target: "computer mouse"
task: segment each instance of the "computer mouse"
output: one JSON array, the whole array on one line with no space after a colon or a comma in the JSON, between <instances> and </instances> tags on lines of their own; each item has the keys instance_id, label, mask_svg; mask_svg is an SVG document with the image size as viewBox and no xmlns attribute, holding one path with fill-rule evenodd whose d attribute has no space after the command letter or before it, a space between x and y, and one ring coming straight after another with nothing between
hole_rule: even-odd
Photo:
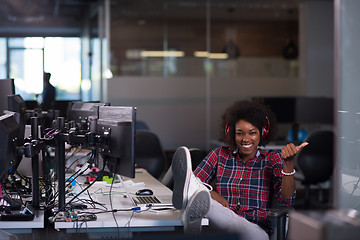
<instances>
[{"instance_id":1,"label":"computer mouse","mask_svg":"<svg viewBox=\"0 0 360 240\"><path fill-rule=\"evenodd\" d=\"M139 190L134 194L139 195L153 195L153 191L150 189L141 189Z\"/></svg>"}]
</instances>

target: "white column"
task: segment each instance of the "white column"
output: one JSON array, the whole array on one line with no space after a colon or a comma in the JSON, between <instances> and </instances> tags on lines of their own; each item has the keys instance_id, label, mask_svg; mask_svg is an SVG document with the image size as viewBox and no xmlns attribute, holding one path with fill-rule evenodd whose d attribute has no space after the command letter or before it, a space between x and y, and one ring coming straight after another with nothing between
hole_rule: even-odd
<instances>
[{"instance_id":1,"label":"white column","mask_svg":"<svg viewBox=\"0 0 360 240\"><path fill-rule=\"evenodd\" d=\"M334 50L333 9L333 1L313 0L303 0L300 2L299 19L300 53L299 57L300 61L300 81L301 81L299 94L307 96L333 97L333 89L334 77L333 73L334 59L333 54Z\"/></svg>"}]
</instances>

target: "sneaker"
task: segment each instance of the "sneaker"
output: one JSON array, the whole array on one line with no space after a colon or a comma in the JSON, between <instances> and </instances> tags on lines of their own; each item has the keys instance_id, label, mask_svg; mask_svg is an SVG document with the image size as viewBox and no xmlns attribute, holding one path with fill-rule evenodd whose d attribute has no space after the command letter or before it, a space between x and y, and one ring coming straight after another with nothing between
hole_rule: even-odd
<instances>
[{"instance_id":1,"label":"sneaker","mask_svg":"<svg viewBox=\"0 0 360 240\"><path fill-rule=\"evenodd\" d=\"M174 207L178 209L185 209L187 205L189 200L194 194L196 191L198 194L198 190L203 190L206 192L201 194L207 194L210 199L209 189L193 174L192 169L191 158L190 151L185 147L179 147L176 151L173 157L172 164L172 169L174 180L173 196L172 199Z\"/></svg>"},{"instance_id":2,"label":"sneaker","mask_svg":"<svg viewBox=\"0 0 360 240\"><path fill-rule=\"evenodd\" d=\"M207 213L209 211L210 201L210 196L208 191L203 189L198 189L192 196L189 200L187 205L185 209L182 214L181 219L184 226L184 232L186 233L190 233L194 234L201 233L201 229L202 225L201 226L202 219Z\"/></svg>"}]
</instances>

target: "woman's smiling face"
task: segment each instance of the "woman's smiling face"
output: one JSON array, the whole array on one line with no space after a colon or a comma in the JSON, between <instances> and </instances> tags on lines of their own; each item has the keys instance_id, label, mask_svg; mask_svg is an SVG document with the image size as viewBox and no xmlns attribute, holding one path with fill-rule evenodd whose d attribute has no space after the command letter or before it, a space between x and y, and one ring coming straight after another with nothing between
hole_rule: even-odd
<instances>
[{"instance_id":1,"label":"woman's smiling face","mask_svg":"<svg viewBox=\"0 0 360 240\"><path fill-rule=\"evenodd\" d=\"M257 152L257 148L260 142L260 130L256 127L250 123L244 120L240 120L236 123L235 128L235 140L236 144L239 149L239 154L243 161L246 161L250 159L255 157Z\"/></svg>"}]
</instances>

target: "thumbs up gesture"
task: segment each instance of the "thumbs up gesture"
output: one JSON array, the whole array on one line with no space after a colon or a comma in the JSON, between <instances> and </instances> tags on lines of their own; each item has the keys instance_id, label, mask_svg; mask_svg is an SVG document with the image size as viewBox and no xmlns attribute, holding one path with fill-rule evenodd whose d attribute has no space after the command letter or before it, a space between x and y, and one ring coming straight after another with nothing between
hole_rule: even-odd
<instances>
[{"instance_id":1,"label":"thumbs up gesture","mask_svg":"<svg viewBox=\"0 0 360 240\"><path fill-rule=\"evenodd\" d=\"M303 148L309 144L308 142L303 142L301 145L297 146L296 146L292 143L290 143L283 147L281 151L281 155L284 161L290 161L294 159L295 155L299 153L301 150Z\"/></svg>"}]
</instances>

